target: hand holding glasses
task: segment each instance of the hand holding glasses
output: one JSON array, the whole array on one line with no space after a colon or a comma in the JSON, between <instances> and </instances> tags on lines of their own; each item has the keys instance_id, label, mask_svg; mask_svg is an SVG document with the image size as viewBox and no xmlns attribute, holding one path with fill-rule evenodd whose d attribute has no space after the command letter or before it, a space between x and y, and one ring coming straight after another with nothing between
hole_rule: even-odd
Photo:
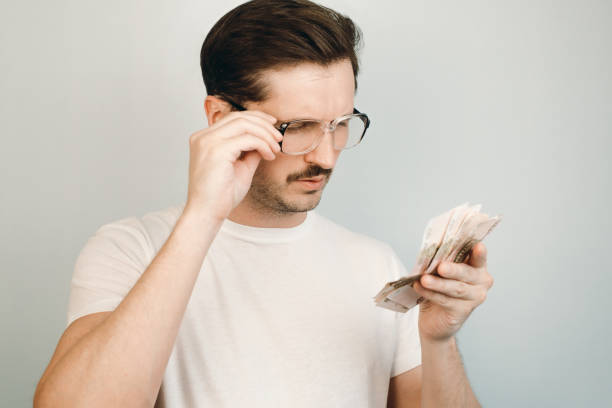
<instances>
[{"instance_id":1,"label":"hand holding glasses","mask_svg":"<svg viewBox=\"0 0 612 408\"><path fill-rule=\"evenodd\" d=\"M342 150L352 148L361 142L370 124L370 120L366 114L360 112L354 108L352 114L344 115L328 123L320 120L306 119L301 119L280 123L276 128L283 136L283 140L279 142L281 148L281 152L291 155L298 155L307 153L315 149L321 142L326 131L331 132L335 150ZM220 97L237 110L244 111L248 109L224 97Z\"/></svg>"}]
</instances>

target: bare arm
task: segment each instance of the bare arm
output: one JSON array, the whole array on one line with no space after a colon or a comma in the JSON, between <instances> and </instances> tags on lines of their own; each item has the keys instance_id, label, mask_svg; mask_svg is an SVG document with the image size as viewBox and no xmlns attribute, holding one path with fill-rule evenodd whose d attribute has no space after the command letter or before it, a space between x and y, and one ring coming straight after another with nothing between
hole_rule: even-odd
<instances>
[{"instance_id":1,"label":"bare arm","mask_svg":"<svg viewBox=\"0 0 612 408\"><path fill-rule=\"evenodd\" d=\"M420 307L419 323L422 357L422 407L450 406L457 407L480 407L466 376L456 342L455 334L474 309L485 301L488 290L493 286L493 277L487 272L486 257L487 253L484 243L480 242L471 249L468 263L443 262L437 267L438 275L425 274L413 286L416 292L425 298Z\"/></svg>"},{"instance_id":2,"label":"bare arm","mask_svg":"<svg viewBox=\"0 0 612 408\"><path fill-rule=\"evenodd\" d=\"M253 174L261 159L274 160L280 148L278 143L283 137L273 126L277 119L259 111L228 113L226 103L213 96L207 96L205 104L210 127L190 135L189 185L187 202L182 213L165 243L128 293L113 312L76 320L65 332L50 363L37 386L34 398L34 407L107 407L111 406L150 407L154 405L179 328L196 280L208 250L223 222L244 197L251 185Z\"/></svg>"},{"instance_id":3,"label":"bare arm","mask_svg":"<svg viewBox=\"0 0 612 408\"><path fill-rule=\"evenodd\" d=\"M221 224L217 221L210 221L186 212L181 215L169 237L149 266L115 310L102 319L98 325L86 333L70 348L49 365L38 385L34 402L34 406L81 406L96 407L121 406L150 407L154 404L175 339L194 285L205 256Z\"/></svg>"},{"instance_id":4,"label":"bare arm","mask_svg":"<svg viewBox=\"0 0 612 408\"><path fill-rule=\"evenodd\" d=\"M411 370L391 378L387 402L387 408L447 407L480 407L467 379L456 344L456 340L454 336L450 339L440 342L422 341L422 364Z\"/></svg>"},{"instance_id":5,"label":"bare arm","mask_svg":"<svg viewBox=\"0 0 612 408\"><path fill-rule=\"evenodd\" d=\"M410 370L390 378L387 402L387 408L419 408L421 405L422 381L422 365L418 365L418 366Z\"/></svg>"},{"instance_id":6,"label":"bare arm","mask_svg":"<svg viewBox=\"0 0 612 408\"><path fill-rule=\"evenodd\" d=\"M448 340L437 342L423 341L422 346L422 407L440 407L444 406L455 407L481 407L473 392L464 370L457 346L455 336Z\"/></svg>"}]
</instances>

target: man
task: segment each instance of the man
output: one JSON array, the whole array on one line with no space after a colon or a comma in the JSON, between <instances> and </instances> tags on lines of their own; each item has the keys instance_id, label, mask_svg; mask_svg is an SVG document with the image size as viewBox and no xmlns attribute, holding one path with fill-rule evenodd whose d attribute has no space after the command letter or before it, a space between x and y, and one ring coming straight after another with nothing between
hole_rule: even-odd
<instances>
[{"instance_id":1,"label":"man","mask_svg":"<svg viewBox=\"0 0 612 408\"><path fill-rule=\"evenodd\" d=\"M370 120L353 106L358 66L355 50L359 43L359 32L350 19L309 1L255 0L230 11L212 28L202 47L201 66L208 95L203 104L210 126L191 135L187 202L137 218L132 216L103 226L90 238L77 259L72 284L67 328L35 391L34 406L277 407L358 407L479 406L466 378L453 336L473 309L483 301L492 280L486 269L484 245L477 245L470 256L470 264L443 264L431 283L415 284L415 290L427 300L404 314L376 307L371 299L383 284L407 272L389 245L341 227L314 211L342 150L357 145L364 136Z\"/></svg>"}]
</instances>

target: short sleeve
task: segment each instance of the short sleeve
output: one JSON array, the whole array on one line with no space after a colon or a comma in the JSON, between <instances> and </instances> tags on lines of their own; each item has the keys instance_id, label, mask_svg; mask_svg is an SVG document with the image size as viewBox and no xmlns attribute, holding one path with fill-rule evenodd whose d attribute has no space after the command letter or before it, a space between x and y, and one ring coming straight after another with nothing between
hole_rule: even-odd
<instances>
[{"instance_id":1,"label":"short sleeve","mask_svg":"<svg viewBox=\"0 0 612 408\"><path fill-rule=\"evenodd\" d=\"M395 376L416 367L421 364L421 347L418 324L420 305L416 305L404 313L398 312L395 313L397 331L396 348L391 369L391 377ZM391 261L394 279L399 279L399 277L409 275L401 261L392 249Z\"/></svg>"},{"instance_id":2,"label":"short sleeve","mask_svg":"<svg viewBox=\"0 0 612 408\"><path fill-rule=\"evenodd\" d=\"M88 239L78 256L75 265L71 282L67 314L67 326L80 317L88 314L105 311L113 311L119 304L131 289L147 267L151 260L151 244L141 220L134 217L119 220L103 225Z\"/></svg>"}]
</instances>

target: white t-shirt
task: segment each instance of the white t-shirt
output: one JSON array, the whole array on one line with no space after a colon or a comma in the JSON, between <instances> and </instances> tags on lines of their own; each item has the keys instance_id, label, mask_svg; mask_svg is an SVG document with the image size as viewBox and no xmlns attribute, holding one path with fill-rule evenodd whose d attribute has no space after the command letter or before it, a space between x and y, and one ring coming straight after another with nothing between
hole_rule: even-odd
<instances>
[{"instance_id":1,"label":"white t-shirt","mask_svg":"<svg viewBox=\"0 0 612 408\"><path fill-rule=\"evenodd\" d=\"M310 210L303 224L290 228L256 228L225 220L206 256L185 312L163 379L155 407L385 407L390 378L421 364L421 348L418 330L418 305L403 314L375 306L373 298L386 283L406 274L406 270L390 245L347 229ZM77 259L71 285L67 324L86 314L115 309L148 266L171 232L183 209L183 203L137 217L128 217L103 225L88 240Z\"/></svg>"}]
</instances>

